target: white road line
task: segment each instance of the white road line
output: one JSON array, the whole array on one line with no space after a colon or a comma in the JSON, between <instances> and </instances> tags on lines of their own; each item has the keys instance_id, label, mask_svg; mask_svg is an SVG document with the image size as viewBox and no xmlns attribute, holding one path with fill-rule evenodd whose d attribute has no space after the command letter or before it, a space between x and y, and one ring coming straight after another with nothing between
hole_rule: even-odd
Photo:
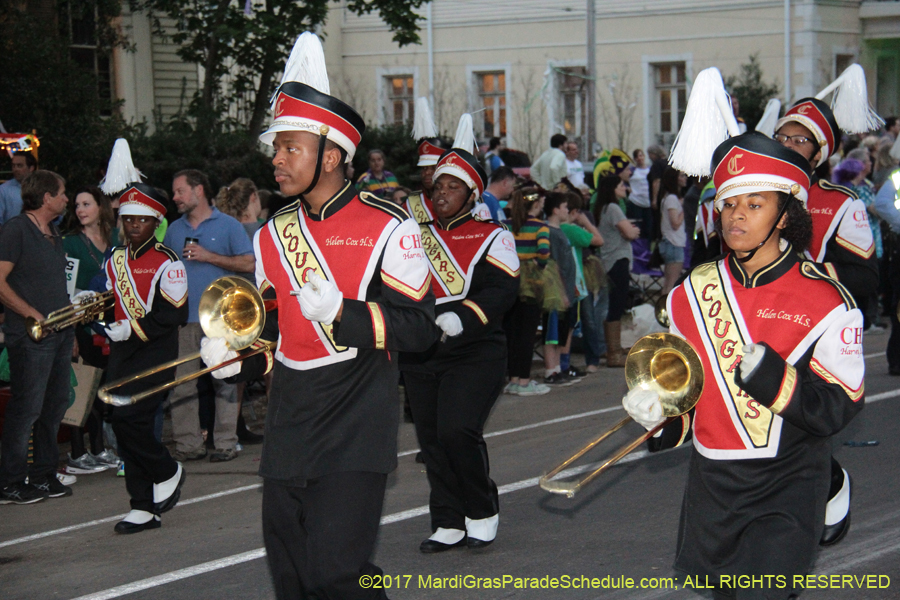
<instances>
[{"instance_id":1,"label":"white road line","mask_svg":"<svg viewBox=\"0 0 900 600\"><path fill-rule=\"evenodd\" d=\"M119 515L91 521L49 531L31 535L2 542L0 542L0 548L6 547L39 539L82 529L96 525L122 520L129 513L124 513ZM187 500L180 501L176 506L176 508L233 494L260 488L263 484L253 484L203 496Z\"/></svg>"},{"instance_id":2,"label":"white road line","mask_svg":"<svg viewBox=\"0 0 900 600\"><path fill-rule=\"evenodd\" d=\"M258 549L216 560L142 580L123 585L93 594L82 596L74 600L108 600L184 579L190 577L232 566L263 557L265 553L265 549Z\"/></svg>"},{"instance_id":3,"label":"white road line","mask_svg":"<svg viewBox=\"0 0 900 600\"><path fill-rule=\"evenodd\" d=\"M6 547L85 528L120 520L126 515L122 514L36 534L6 541L0 543L0 548ZM550 425L622 409L621 405L602 409L562 417L520 427L485 434L485 438L514 433L543 426ZM253 484L188 500L181 500L177 506L184 506L236 493L260 488L262 484ZM900 396L900 388L866 397L866 403L870 404L882 400ZM418 449L398 453L398 458L417 453ZM416 512L421 509L411 509ZM395 522L391 520L382 523ZM641 453L632 453L636 456ZM627 457L622 462L631 458Z\"/></svg>"},{"instance_id":4,"label":"white road line","mask_svg":"<svg viewBox=\"0 0 900 600\"><path fill-rule=\"evenodd\" d=\"M79 597L72 600L111 600L123 596L232 566L253 560L265 557L266 553L264 548L257 549L182 569ZM382 525L399 522L428 514L430 508L427 505L385 516L381 520ZM536 477L498 487L499 495L537 486L540 478ZM596 468L601 462L568 469L560 473L555 479L572 477ZM649 455L648 451L639 451L623 458L619 463L629 462L641 459ZM690 446L686 445L673 450L676 451Z\"/></svg>"},{"instance_id":5,"label":"white road line","mask_svg":"<svg viewBox=\"0 0 900 600\"><path fill-rule=\"evenodd\" d=\"M487 433L483 436L485 439L532 429L548 425L555 424L618 410L623 410L622 406L616 406L553 419L519 427ZM419 452L418 448L398 453L398 458Z\"/></svg>"}]
</instances>

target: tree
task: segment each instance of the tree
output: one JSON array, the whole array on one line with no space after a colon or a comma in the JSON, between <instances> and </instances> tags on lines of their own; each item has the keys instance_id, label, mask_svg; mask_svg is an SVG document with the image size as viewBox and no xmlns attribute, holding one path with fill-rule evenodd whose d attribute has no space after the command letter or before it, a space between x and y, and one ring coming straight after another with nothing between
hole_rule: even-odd
<instances>
[{"instance_id":1,"label":"tree","mask_svg":"<svg viewBox=\"0 0 900 600\"><path fill-rule=\"evenodd\" d=\"M756 53L749 57L749 62L741 65L738 74L726 77L724 81L726 87L734 98L739 101L740 115L744 120L749 130L753 130L763 114L768 100L780 96L780 88L777 81L770 84L763 80L763 72Z\"/></svg>"},{"instance_id":2,"label":"tree","mask_svg":"<svg viewBox=\"0 0 900 600\"><path fill-rule=\"evenodd\" d=\"M636 87L631 80L627 63L619 70L601 79L598 89L600 99L600 108L607 134L607 139L614 148L618 148L628 153L629 141L636 110L638 93ZM599 91L605 88L606 93Z\"/></svg>"},{"instance_id":3,"label":"tree","mask_svg":"<svg viewBox=\"0 0 900 600\"><path fill-rule=\"evenodd\" d=\"M180 0L131 0L133 10L148 12L154 20L156 34L165 35L158 18L163 14L175 20L177 30L171 41L181 45L178 54L183 60L203 66L204 79L192 108L193 116L198 119L198 130L202 135L214 127L235 95L245 98L250 107L249 118L238 126L246 128L251 134L261 129L269 107L269 101L277 83L276 77L289 54L297 35L302 31L313 30L326 21L330 0L267 0L263 2L233 3L229 1L187 3ZM401 46L419 42L418 14L414 11L428 0L348 0L347 9L359 15L377 12L393 32L393 40ZM230 70L234 75L230 90L224 90L223 79Z\"/></svg>"},{"instance_id":4,"label":"tree","mask_svg":"<svg viewBox=\"0 0 900 600\"><path fill-rule=\"evenodd\" d=\"M113 110L111 119L100 115L116 107L100 98L97 74L80 67L71 57L68 28L57 28L57 23L68 23L68 15L77 21L87 13L101 52L109 53L114 45L122 45L121 41L106 24L118 13L118 3L105 1L96 2L76 1L65 4L57 15L30 15L22 3L0 0L0 71L2 78L0 89L0 115L8 131L21 132L36 131L40 141L39 156L41 167L54 171L66 178L70 190L88 183L97 185L115 139L123 131L124 125Z\"/></svg>"}]
</instances>

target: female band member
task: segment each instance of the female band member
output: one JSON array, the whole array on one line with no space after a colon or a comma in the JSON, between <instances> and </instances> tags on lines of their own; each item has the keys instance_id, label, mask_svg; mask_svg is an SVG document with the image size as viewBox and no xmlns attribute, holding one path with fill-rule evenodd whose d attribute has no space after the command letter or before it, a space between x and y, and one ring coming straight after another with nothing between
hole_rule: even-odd
<instances>
[{"instance_id":1,"label":"female band member","mask_svg":"<svg viewBox=\"0 0 900 600\"><path fill-rule=\"evenodd\" d=\"M862 316L849 293L819 265L800 258L813 236L812 221L804 206L810 185L810 164L803 156L760 134L750 133L733 137L717 147L712 160L722 235L731 251L721 260L696 266L667 299L672 332L686 338L701 356L706 384L694 411L671 422L651 444L651 449L677 446L692 432L694 445L683 503L675 568L693 576L705 576L718 584L717 597L786 598L795 593L793 577L810 571L823 526L831 474L829 437L842 429L863 407ZM657 393L635 388L622 401L627 411L648 430L663 421ZM738 589L728 586L724 575L772 576L762 588Z\"/></svg>"},{"instance_id":2,"label":"female band member","mask_svg":"<svg viewBox=\"0 0 900 600\"><path fill-rule=\"evenodd\" d=\"M134 182L123 193L119 212L127 245L114 248L105 266L108 282L106 287L115 291L114 320L105 329L111 341L107 376L112 381L174 359L178 357L178 327L188 321L187 280L184 266L175 253L157 241L153 234L165 212L164 198L152 186ZM113 407L109 418L116 436L121 456L125 463L126 487L131 498L131 512L115 526L116 533L129 534L161 527L160 514L174 507L179 498L185 475L181 464L175 461L154 435L154 418L165 392L131 405ZM118 393L130 395L171 380L174 375L174 368L120 387Z\"/></svg>"},{"instance_id":3,"label":"female band member","mask_svg":"<svg viewBox=\"0 0 900 600\"><path fill-rule=\"evenodd\" d=\"M420 545L421 552L434 553L460 546L479 548L490 544L495 538L499 520L498 492L489 475L487 450L482 434L490 410L503 388L507 348L502 326L503 315L514 303L518 290L519 261L513 236L501 226L475 218L470 211L486 184L484 171L470 151L474 147L470 115L463 115L453 148L443 154L435 170L432 200L436 220L420 226L423 246L430 263L436 302L436 322L445 335L426 354L401 353L400 363L431 488L430 506L433 534Z\"/></svg>"}]
</instances>

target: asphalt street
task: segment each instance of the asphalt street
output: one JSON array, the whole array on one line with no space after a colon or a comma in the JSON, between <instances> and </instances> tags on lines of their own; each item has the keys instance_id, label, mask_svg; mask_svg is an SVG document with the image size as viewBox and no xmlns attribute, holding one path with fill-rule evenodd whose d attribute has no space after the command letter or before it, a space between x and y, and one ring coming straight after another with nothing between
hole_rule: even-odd
<instances>
[{"instance_id":1,"label":"asphalt street","mask_svg":"<svg viewBox=\"0 0 900 600\"><path fill-rule=\"evenodd\" d=\"M422 465L415 463L416 440L412 424L401 423L398 469L390 476L375 561L385 572L384 584L391 599L470 599L539 598L628 600L698 598L705 581L671 581L679 512L690 448L650 455L639 449L572 499L546 493L537 486L537 478L625 415L619 402L626 389L622 370L604 369L576 384L535 398L501 396L487 425L491 472L501 492L501 520L497 542L482 551L456 550L436 555L421 555L417 545L430 534L427 512L428 486ZM233 462L214 464L204 461L186 463L188 476L180 505L163 517L163 528L126 537L113 533L113 526L129 509L123 481L110 472L78 477L72 497L45 501L31 506L0 506L0 600L80 599L177 600L219 599L268 600L273 598L260 530L261 481L257 476L260 446L250 446ZM883 353L887 335L865 338L867 408L832 441L836 456L853 477L852 530L840 545L821 551L802 599L900 599L900 485L896 476L900 457L894 423L900 421L900 377L889 377ZM633 422L616 435L608 450L643 431ZM582 464L598 461L605 451L597 451ZM873 442L877 445L847 446L845 442Z\"/></svg>"}]
</instances>

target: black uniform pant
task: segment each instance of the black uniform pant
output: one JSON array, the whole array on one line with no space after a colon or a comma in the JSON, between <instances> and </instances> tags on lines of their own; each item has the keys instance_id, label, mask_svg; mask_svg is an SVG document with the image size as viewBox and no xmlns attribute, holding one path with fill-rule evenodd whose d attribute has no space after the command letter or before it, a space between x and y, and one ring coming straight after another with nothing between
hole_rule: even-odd
<instances>
[{"instance_id":1,"label":"black uniform pant","mask_svg":"<svg viewBox=\"0 0 900 600\"><path fill-rule=\"evenodd\" d=\"M125 407L113 407L109 419L116 437L120 456L124 460L126 488L131 498L131 509L153 512L153 483L161 483L171 478L177 473L177 463L154 434L155 416L158 408L165 397L165 392Z\"/></svg>"},{"instance_id":2,"label":"black uniform pant","mask_svg":"<svg viewBox=\"0 0 900 600\"><path fill-rule=\"evenodd\" d=\"M268 478L264 479L262 516L263 536L271 575L277 600L357 600L386 598L384 590L360 586L360 577L382 575L383 571L369 561L374 548L381 515L387 475L368 472L339 472L308 480L304 488Z\"/></svg>"},{"instance_id":3,"label":"black uniform pant","mask_svg":"<svg viewBox=\"0 0 900 600\"><path fill-rule=\"evenodd\" d=\"M492 408L504 385L505 358L473 364L450 365L434 372L405 372L405 379L414 421L431 488L430 507L432 531L440 527L465 531L465 518L484 519L499 513L499 500L496 486L489 476L489 459L483 436L483 428Z\"/></svg>"},{"instance_id":4,"label":"black uniform pant","mask_svg":"<svg viewBox=\"0 0 900 600\"><path fill-rule=\"evenodd\" d=\"M900 375L900 323L897 316L898 303L900 303L900 236L892 233L889 237L890 250L888 271L889 275L889 288L891 292L891 299L889 311L891 326L891 331L886 350L889 372L894 375Z\"/></svg>"},{"instance_id":5,"label":"black uniform pant","mask_svg":"<svg viewBox=\"0 0 900 600\"><path fill-rule=\"evenodd\" d=\"M541 321L542 308L537 302L526 302L519 298L504 318L504 329L507 340L507 372L510 377L530 380L537 328Z\"/></svg>"}]
</instances>

